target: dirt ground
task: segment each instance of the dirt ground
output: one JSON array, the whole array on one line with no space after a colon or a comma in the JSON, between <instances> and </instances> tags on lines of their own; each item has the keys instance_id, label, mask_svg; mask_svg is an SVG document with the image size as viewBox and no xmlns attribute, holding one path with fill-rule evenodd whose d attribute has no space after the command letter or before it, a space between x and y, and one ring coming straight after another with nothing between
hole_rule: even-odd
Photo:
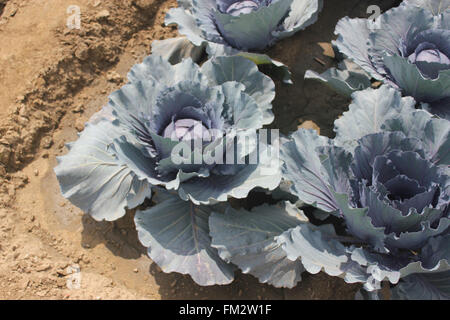
<instances>
[{"instance_id":1,"label":"dirt ground","mask_svg":"<svg viewBox=\"0 0 450 320\"><path fill-rule=\"evenodd\" d=\"M293 290L277 289L260 283L249 275L239 275L234 283L228 286L198 287L189 277L176 274L165 274L151 261L137 239L131 213L121 220L113 223L99 223L85 215L61 196L53 170L56 163L55 157L67 153L64 144L75 139L89 117L106 103L108 94L125 83L127 70L149 54L152 40L169 38L177 34L176 28L163 27L164 14L177 4L172 0L0 0L0 299L352 299L359 286L345 284L342 280L321 274L313 275L304 274L302 282ZM318 43L333 40L334 27L339 18L347 15L366 17L366 10L369 5L378 3L383 10L391 7L397 1L379 0L325 0L325 7L317 23L303 32L280 43L268 52L272 57L290 66L295 84L290 86L277 83L277 97L273 108L278 120L272 125L286 133L301 125L319 127L322 134L332 135L332 123L346 108L348 102L316 82L303 81L304 72L308 69L323 71L335 63L332 59L324 55ZM71 30L65 25L72 12L66 11L71 4L81 8L81 28ZM74 272L79 267L80 273Z\"/></svg>"}]
</instances>

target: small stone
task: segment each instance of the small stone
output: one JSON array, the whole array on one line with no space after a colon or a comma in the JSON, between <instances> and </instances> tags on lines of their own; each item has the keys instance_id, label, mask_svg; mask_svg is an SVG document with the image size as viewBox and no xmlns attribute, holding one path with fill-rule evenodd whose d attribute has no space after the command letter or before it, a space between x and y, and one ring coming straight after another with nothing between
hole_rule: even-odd
<instances>
[{"instance_id":1,"label":"small stone","mask_svg":"<svg viewBox=\"0 0 450 320\"><path fill-rule=\"evenodd\" d=\"M138 273L139 271L136 267L133 271L134 273Z\"/></svg>"},{"instance_id":2,"label":"small stone","mask_svg":"<svg viewBox=\"0 0 450 320\"><path fill-rule=\"evenodd\" d=\"M331 43L327 42L319 42L318 44L323 50L323 55L334 59L335 58L335 54Z\"/></svg>"},{"instance_id":3,"label":"small stone","mask_svg":"<svg viewBox=\"0 0 450 320\"><path fill-rule=\"evenodd\" d=\"M51 266L47 264L43 264L45 265L42 265L36 268L36 271L39 272L47 271L47 270L51 269Z\"/></svg>"},{"instance_id":4,"label":"small stone","mask_svg":"<svg viewBox=\"0 0 450 320\"><path fill-rule=\"evenodd\" d=\"M109 11L105 9L105 10L100 11L96 16L96 20L100 21L101 20L105 20L110 16L110 12Z\"/></svg>"},{"instance_id":5,"label":"small stone","mask_svg":"<svg viewBox=\"0 0 450 320\"><path fill-rule=\"evenodd\" d=\"M308 121L305 121L297 127L299 128L308 129L312 129L317 131L317 134L320 134L320 127L312 121L310 120L306 120Z\"/></svg>"},{"instance_id":6,"label":"small stone","mask_svg":"<svg viewBox=\"0 0 450 320\"><path fill-rule=\"evenodd\" d=\"M74 110L73 108L72 111L74 113L82 113L84 110L84 108L82 104L78 104L80 105L75 106Z\"/></svg>"},{"instance_id":7,"label":"small stone","mask_svg":"<svg viewBox=\"0 0 450 320\"><path fill-rule=\"evenodd\" d=\"M89 51L89 47L84 43L80 43L77 47L74 54L79 60L83 61L87 60L89 56L88 51Z\"/></svg>"},{"instance_id":8,"label":"small stone","mask_svg":"<svg viewBox=\"0 0 450 320\"><path fill-rule=\"evenodd\" d=\"M107 73L106 77L109 82L117 83L121 83L122 81L122 77L118 73L114 71L111 71Z\"/></svg>"},{"instance_id":9,"label":"small stone","mask_svg":"<svg viewBox=\"0 0 450 320\"><path fill-rule=\"evenodd\" d=\"M34 176L39 176L39 170L37 169L35 169L33 173L34 173Z\"/></svg>"},{"instance_id":10,"label":"small stone","mask_svg":"<svg viewBox=\"0 0 450 320\"><path fill-rule=\"evenodd\" d=\"M9 10L8 14L9 14L10 17L14 17L16 14L18 10L19 9L15 6L12 6Z\"/></svg>"},{"instance_id":11,"label":"small stone","mask_svg":"<svg viewBox=\"0 0 450 320\"><path fill-rule=\"evenodd\" d=\"M48 149L53 145L53 141L52 137L51 137L48 136L43 138L41 144L44 149Z\"/></svg>"},{"instance_id":12,"label":"small stone","mask_svg":"<svg viewBox=\"0 0 450 320\"><path fill-rule=\"evenodd\" d=\"M376 82L373 82L371 86L373 87L371 88L375 88L375 89L380 87L382 84L382 82L378 81L374 81Z\"/></svg>"},{"instance_id":13,"label":"small stone","mask_svg":"<svg viewBox=\"0 0 450 320\"><path fill-rule=\"evenodd\" d=\"M75 129L79 132L83 131L84 129L84 121L80 119L77 119L75 125Z\"/></svg>"}]
</instances>

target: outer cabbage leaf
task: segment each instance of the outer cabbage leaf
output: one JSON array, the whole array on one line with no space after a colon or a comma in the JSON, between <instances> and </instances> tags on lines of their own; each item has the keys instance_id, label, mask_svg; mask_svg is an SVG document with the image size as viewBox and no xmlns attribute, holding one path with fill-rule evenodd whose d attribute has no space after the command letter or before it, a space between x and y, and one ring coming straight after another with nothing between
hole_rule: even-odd
<instances>
[{"instance_id":1,"label":"outer cabbage leaf","mask_svg":"<svg viewBox=\"0 0 450 320\"><path fill-rule=\"evenodd\" d=\"M354 149L357 140L368 134L380 132L383 124L389 119L394 118L403 113L410 112L414 109L415 101L411 97L402 98L401 93L394 89L387 86L383 86L378 89L368 89L360 92L356 92L352 95L353 101L349 108L349 112L344 112L343 116L335 121L335 126L334 130L336 133L335 143L345 148L350 151Z\"/></svg>"},{"instance_id":2,"label":"outer cabbage leaf","mask_svg":"<svg viewBox=\"0 0 450 320\"><path fill-rule=\"evenodd\" d=\"M212 246L218 249L221 258L236 265L245 273L251 274L258 278L262 283L268 283L276 287L282 287L293 288L301 279L301 274L304 270L299 262L289 260L277 240L284 231L293 228L306 219L302 212L287 203L282 206L273 206L265 205L255 208L251 212L229 208L224 214L212 213L209 223L213 240Z\"/></svg>"},{"instance_id":3,"label":"outer cabbage leaf","mask_svg":"<svg viewBox=\"0 0 450 320\"><path fill-rule=\"evenodd\" d=\"M412 96L419 101L434 102L450 96L450 70L440 71L438 77L434 79L425 78L418 69L416 65L410 63L404 58L397 56L386 56L384 59L384 63L387 68L394 79L397 86L400 87L405 95Z\"/></svg>"},{"instance_id":4,"label":"outer cabbage leaf","mask_svg":"<svg viewBox=\"0 0 450 320\"><path fill-rule=\"evenodd\" d=\"M280 79L287 84L292 84L291 73L288 67L282 63L278 61L271 59L268 55L259 53L247 52L242 52L231 47L221 44L216 43L208 42L206 46L206 52L209 57L234 56L235 55L244 57L253 62L257 65L271 65L274 69L271 75Z\"/></svg>"},{"instance_id":5,"label":"outer cabbage leaf","mask_svg":"<svg viewBox=\"0 0 450 320\"><path fill-rule=\"evenodd\" d=\"M326 273L333 276L338 276L344 273L346 264L349 261L346 248L338 241L333 239L335 235L334 228L330 225L326 225L319 227L315 227L311 224L305 223L287 231L278 238L279 244L282 245L289 259L293 261L300 260L305 268L309 273L316 274L323 270Z\"/></svg>"},{"instance_id":6,"label":"outer cabbage leaf","mask_svg":"<svg viewBox=\"0 0 450 320\"><path fill-rule=\"evenodd\" d=\"M276 32L277 37L284 38L291 36L295 33L308 27L316 22L319 14L323 8L323 0L313 1L293 0L290 12L288 16L283 23L283 29L285 30L278 33Z\"/></svg>"},{"instance_id":7,"label":"outer cabbage leaf","mask_svg":"<svg viewBox=\"0 0 450 320\"><path fill-rule=\"evenodd\" d=\"M426 275L437 274L448 271L450 267L448 261L450 253L448 249L449 235L441 237L431 238L428 244L423 247L416 262L409 262L405 258L388 255L372 253L363 249L357 249L353 251L351 259L361 265L367 267L367 272L371 274L373 278L380 282L387 280L394 284L398 284L400 279L411 279L407 282L414 280L417 275L420 282L420 275Z\"/></svg>"},{"instance_id":8,"label":"outer cabbage leaf","mask_svg":"<svg viewBox=\"0 0 450 320\"><path fill-rule=\"evenodd\" d=\"M421 258L417 261L409 264L401 269L400 268L400 272L402 276L408 276L412 274L422 274L435 273L443 271L446 271L450 269L450 251L449 247L450 243L450 236L447 231L445 235L436 237L430 239L426 245L422 248L419 257Z\"/></svg>"},{"instance_id":9,"label":"outer cabbage leaf","mask_svg":"<svg viewBox=\"0 0 450 320\"><path fill-rule=\"evenodd\" d=\"M331 68L321 74L319 74L311 70L307 70L305 74L305 79L312 79L320 81L324 83L341 95L348 97L350 97L353 92L365 89L370 87L371 85L370 77L364 74L347 70L342 70L335 68Z\"/></svg>"},{"instance_id":10,"label":"outer cabbage leaf","mask_svg":"<svg viewBox=\"0 0 450 320\"><path fill-rule=\"evenodd\" d=\"M193 4L192 0L188 0L184 1L178 1L179 7L171 9L167 14L165 20L165 24L168 26L174 24L178 25L178 30L180 34L187 36L190 41L196 46L201 46L205 40L203 39L201 30L198 26L196 20L191 11Z\"/></svg>"},{"instance_id":11,"label":"outer cabbage leaf","mask_svg":"<svg viewBox=\"0 0 450 320\"><path fill-rule=\"evenodd\" d=\"M311 223L303 223L285 232L278 238L278 242L286 252L289 259L293 261L300 261L306 270L313 274L323 271L329 275L342 277L348 283L370 283L371 279L371 275L360 265L351 259L352 250L356 250L354 246L346 247L341 242L352 242L356 239L349 237L342 237L336 234L333 225L322 225L317 227Z\"/></svg>"},{"instance_id":12,"label":"outer cabbage leaf","mask_svg":"<svg viewBox=\"0 0 450 320\"><path fill-rule=\"evenodd\" d=\"M146 57L142 63L134 65L128 74L128 78L131 83L146 80L155 82L158 84L170 87L182 81L190 80L195 83L206 84L208 83L208 79L202 73L199 66L193 62L190 58L183 60L180 64L172 65L162 57L157 55L152 55L147 57Z\"/></svg>"},{"instance_id":13,"label":"outer cabbage leaf","mask_svg":"<svg viewBox=\"0 0 450 320\"><path fill-rule=\"evenodd\" d=\"M205 48L205 44L198 46L193 45L186 37L179 37L175 38L161 40L154 40L152 43L152 54L161 56L165 60L169 61L171 64L175 64L180 63L183 59L190 58L194 61L198 63L201 59L203 55Z\"/></svg>"},{"instance_id":14,"label":"outer cabbage leaf","mask_svg":"<svg viewBox=\"0 0 450 320\"><path fill-rule=\"evenodd\" d=\"M301 129L292 135L292 139L281 146L281 158L284 163L282 167L283 176L292 182L291 192L305 202L327 212L335 212L339 207L336 201L335 193L347 193L349 189L348 180L348 171L350 164L350 160L349 155L342 150L335 149L331 147L332 143L329 139L317 135L316 131ZM322 152L316 152L321 147L329 147L327 148L322 148Z\"/></svg>"},{"instance_id":15,"label":"outer cabbage leaf","mask_svg":"<svg viewBox=\"0 0 450 320\"><path fill-rule=\"evenodd\" d=\"M151 188L147 182L139 179L132 171L118 156L111 147L115 138L122 136L124 132L115 121L111 122L97 114L98 119L88 124L76 142L69 145L71 151L66 155L58 158L58 165L55 170L63 196L98 221L104 220L111 221L118 219L125 215L125 208L131 209L140 205L146 198L151 196Z\"/></svg>"},{"instance_id":16,"label":"outer cabbage leaf","mask_svg":"<svg viewBox=\"0 0 450 320\"><path fill-rule=\"evenodd\" d=\"M234 275L233 267L224 262L219 256L216 249L211 246L211 239L209 235L208 219L214 208L209 206L196 206L189 202L181 200L177 195L163 195L164 199L156 205L146 210L138 210L135 217L135 221L139 239L144 246L148 248L148 256L159 265L164 272L177 272L183 274L189 274L196 283L204 286L228 284L233 281ZM159 190L158 193L166 191Z\"/></svg>"},{"instance_id":17,"label":"outer cabbage leaf","mask_svg":"<svg viewBox=\"0 0 450 320\"><path fill-rule=\"evenodd\" d=\"M352 19L345 17L340 20L336 26L335 33L339 37L332 43L337 47L339 51L353 61L372 76L376 79L381 80L383 79L378 73L374 72L374 68L369 56L367 40L369 38L370 32L368 20L364 19Z\"/></svg>"}]
</instances>

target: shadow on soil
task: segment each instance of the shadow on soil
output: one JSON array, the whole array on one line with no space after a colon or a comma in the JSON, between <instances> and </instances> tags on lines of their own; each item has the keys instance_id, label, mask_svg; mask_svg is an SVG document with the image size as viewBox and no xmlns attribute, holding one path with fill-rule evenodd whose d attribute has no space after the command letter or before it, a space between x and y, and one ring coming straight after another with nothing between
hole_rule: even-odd
<instances>
[{"instance_id":1,"label":"shadow on soil","mask_svg":"<svg viewBox=\"0 0 450 320\"><path fill-rule=\"evenodd\" d=\"M93 248L102 243L115 255L127 259L137 259L143 255L146 255L146 248L141 245L138 239L137 234L133 220L133 215L130 211L122 218L113 222L99 222L95 220L87 214L83 216L82 221L83 228L82 235L82 246L86 248Z\"/></svg>"}]
</instances>

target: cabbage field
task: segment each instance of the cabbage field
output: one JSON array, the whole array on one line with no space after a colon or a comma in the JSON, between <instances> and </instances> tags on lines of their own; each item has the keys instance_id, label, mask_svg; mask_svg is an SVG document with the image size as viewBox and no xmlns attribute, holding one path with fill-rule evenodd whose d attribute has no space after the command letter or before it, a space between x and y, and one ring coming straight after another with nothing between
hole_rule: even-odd
<instances>
[{"instance_id":1,"label":"cabbage field","mask_svg":"<svg viewBox=\"0 0 450 320\"><path fill-rule=\"evenodd\" d=\"M124 299L431 300L449 300L450 289L450 0L169 0L135 0L113 1L91 0L0 0L0 85L0 282L0 299Z\"/></svg>"}]
</instances>

